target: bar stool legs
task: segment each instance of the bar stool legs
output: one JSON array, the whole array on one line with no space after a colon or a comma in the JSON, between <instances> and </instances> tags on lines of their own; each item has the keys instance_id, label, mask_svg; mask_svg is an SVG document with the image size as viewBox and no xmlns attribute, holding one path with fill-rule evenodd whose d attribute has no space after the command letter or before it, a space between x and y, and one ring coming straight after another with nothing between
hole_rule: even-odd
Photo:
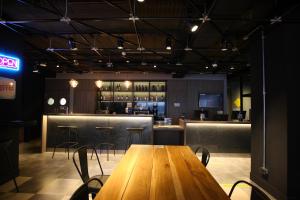
<instances>
[{"instance_id":1,"label":"bar stool legs","mask_svg":"<svg viewBox=\"0 0 300 200\"><path fill-rule=\"evenodd\" d=\"M109 161L109 151L113 149L114 151L114 155L115 157L115 152L116 146L113 142L109 142L113 139L112 138L113 127L96 127L96 130L100 131L100 132L102 135L102 140L104 137L104 141L97 145L95 145L95 148L96 150L98 146L100 149L100 155L101 153L101 147L104 147L106 151L107 157L107 161ZM91 157L92 160L93 155L93 151Z\"/></svg>"},{"instance_id":2,"label":"bar stool legs","mask_svg":"<svg viewBox=\"0 0 300 200\"><path fill-rule=\"evenodd\" d=\"M59 126L57 127L63 130L61 131L67 132L67 136L64 137L64 141L61 143L54 142L56 143L54 147L52 155L52 158L53 160L56 150L57 147L64 146L65 150L65 154L67 151L68 157L68 161L69 159L70 148L77 146L79 143L78 134L76 130L78 128L74 126ZM72 135L73 133L73 137L72 139ZM57 141L57 138L56 139Z\"/></svg>"},{"instance_id":3,"label":"bar stool legs","mask_svg":"<svg viewBox=\"0 0 300 200\"><path fill-rule=\"evenodd\" d=\"M128 134L127 145L125 152L126 152L126 151L131 145L132 144L133 144L134 135L137 135L138 137L138 143L141 144L142 144L143 136L143 132L144 128L140 127L142 128L128 128L126 129L129 135Z\"/></svg>"}]
</instances>

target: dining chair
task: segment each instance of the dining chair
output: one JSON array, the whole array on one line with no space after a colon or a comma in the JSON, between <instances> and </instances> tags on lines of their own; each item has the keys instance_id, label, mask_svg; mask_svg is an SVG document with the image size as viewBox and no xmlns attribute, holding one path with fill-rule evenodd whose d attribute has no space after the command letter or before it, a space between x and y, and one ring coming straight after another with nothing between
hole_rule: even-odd
<instances>
[{"instance_id":1,"label":"dining chair","mask_svg":"<svg viewBox=\"0 0 300 200\"><path fill-rule=\"evenodd\" d=\"M97 196L96 195L96 193L93 193L93 192L89 190L88 184L93 181L94 181L98 182L101 186L102 188L103 184L100 180L96 178L93 178L88 181L88 182L83 184L77 189L76 190L72 195L70 199L71 200L89 200L89 194L92 194L93 197Z\"/></svg>"},{"instance_id":2,"label":"dining chair","mask_svg":"<svg viewBox=\"0 0 300 200\"><path fill-rule=\"evenodd\" d=\"M83 182L88 184L89 191L96 193L99 191L102 186L99 182L100 181L102 183L106 183L105 182L109 176L105 175L104 175L103 171L97 152L95 148L92 148L96 156L97 161L100 169L101 174L90 177L88 168L87 147L88 146L82 146L74 151L73 156L73 162ZM94 180L96 179L100 180L99 181L97 181ZM91 180L93 180L95 181L89 181ZM77 158L78 156L78 160Z\"/></svg>"},{"instance_id":3,"label":"dining chair","mask_svg":"<svg viewBox=\"0 0 300 200\"><path fill-rule=\"evenodd\" d=\"M230 191L228 196L231 197L233 193L233 192L237 185L242 183L251 186L252 189L251 194L251 198L249 199L254 200L271 200L266 193L256 186L252 184L251 183L244 180L240 180L236 182L235 182Z\"/></svg>"},{"instance_id":4,"label":"dining chair","mask_svg":"<svg viewBox=\"0 0 300 200\"><path fill-rule=\"evenodd\" d=\"M195 153L196 154L202 150L201 153L202 151L202 155L201 160L202 164L206 167L210 159L210 154L208 150L209 149L207 149L203 147L200 146L196 148Z\"/></svg>"}]
</instances>

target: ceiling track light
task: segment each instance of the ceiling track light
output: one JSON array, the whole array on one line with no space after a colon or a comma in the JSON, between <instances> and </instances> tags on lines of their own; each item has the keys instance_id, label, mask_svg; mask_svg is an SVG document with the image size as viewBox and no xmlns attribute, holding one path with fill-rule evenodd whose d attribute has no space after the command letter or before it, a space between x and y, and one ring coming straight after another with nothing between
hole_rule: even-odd
<instances>
[{"instance_id":1,"label":"ceiling track light","mask_svg":"<svg viewBox=\"0 0 300 200\"><path fill-rule=\"evenodd\" d=\"M121 50L122 49L124 49L124 39L121 37L119 37L117 41L117 48Z\"/></svg>"},{"instance_id":2,"label":"ceiling track light","mask_svg":"<svg viewBox=\"0 0 300 200\"><path fill-rule=\"evenodd\" d=\"M172 42L170 37L168 36L166 39L166 48L167 50L171 50L172 48Z\"/></svg>"}]
</instances>

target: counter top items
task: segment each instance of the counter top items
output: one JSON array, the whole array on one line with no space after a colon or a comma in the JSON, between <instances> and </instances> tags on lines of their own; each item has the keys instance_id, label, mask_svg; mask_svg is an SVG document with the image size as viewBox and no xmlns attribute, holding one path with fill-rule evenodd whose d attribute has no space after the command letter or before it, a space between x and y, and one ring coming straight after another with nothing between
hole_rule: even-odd
<instances>
[{"instance_id":1,"label":"counter top items","mask_svg":"<svg viewBox=\"0 0 300 200\"><path fill-rule=\"evenodd\" d=\"M95 200L103 200L107 199L111 200L128 199L141 199L146 200L153 199L176 200L186 199L211 200L228 200L230 199L206 168L201 163L188 146L173 146L151 145L132 145L99 192L95 198Z\"/></svg>"}]
</instances>

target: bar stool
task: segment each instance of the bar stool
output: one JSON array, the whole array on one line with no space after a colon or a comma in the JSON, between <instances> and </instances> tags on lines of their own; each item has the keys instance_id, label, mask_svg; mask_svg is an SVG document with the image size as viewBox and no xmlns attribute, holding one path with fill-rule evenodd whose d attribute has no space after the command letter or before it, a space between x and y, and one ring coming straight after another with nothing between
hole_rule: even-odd
<instances>
[{"instance_id":1,"label":"bar stool","mask_svg":"<svg viewBox=\"0 0 300 200\"><path fill-rule=\"evenodd\" d=\"M13 167L12 162L10 158L9 151L9 147L12 143L14 141L10 140L6 140L4 141L0 141L0 152L1 158L0 156L1 165L4 165L4 169L7 169L7 171L5 172L8 176L9 178L13 179L14 184L17 192L19 192L19 189L16 181L15 176L13 172Z\"/></svg>"},{"instance_id":2,"label":"bar stool","mask_svg":"<svg viewBox=\"0 0 300 200\"><path fill-rule=\"evenodd\" d=\"M113 147L114 153L115 156L115 152L116 146L113 139L113 127L106 127L102 126L100 127L95 127L97 131L101 134L101 143L97 144L95 144L95 148L97 149L97 146L100 150L100 155L101 153L101 147L105 147L106 148L107 156L107 161L109 161L109 149L110 151ZM93 155L93 151L91 157L92 160Z\"/></svg>"},{"instance_id":3,"label":"bar stool","mask_svg":"<svg viewBox=\"0 0 300 200\"><path fill-rule=\"evenodd\" d=\"M59 126L56 127L60 129L60 131L61 133L58 133L55 139L55 146L53 150L52 158L52 160L54 156L56 151L56 148L61 146L65 147L65 153L67 150L68 156L68 160L69 158L69 151L70 147L74 147L78 145L79 143L78 135L77 130L77 126L63 125ZM60 137L60 134L62 133L63 135L63 142L59 141L62 137Z\"/></svg>"},{"instance_id":4,"label":"bar stool","mask_svg":"<svg viewBox=\"0 0 300 200\"><path fill-rule=\"evenodd\" d=\"M133 142L134 136L137 135L138 137L138 141L141 145L143 140L143 135L144 127L132 127L130 128L126 128L126 129L128 133L127 146L127 150Z\"/></svg>"}]
</instances>

